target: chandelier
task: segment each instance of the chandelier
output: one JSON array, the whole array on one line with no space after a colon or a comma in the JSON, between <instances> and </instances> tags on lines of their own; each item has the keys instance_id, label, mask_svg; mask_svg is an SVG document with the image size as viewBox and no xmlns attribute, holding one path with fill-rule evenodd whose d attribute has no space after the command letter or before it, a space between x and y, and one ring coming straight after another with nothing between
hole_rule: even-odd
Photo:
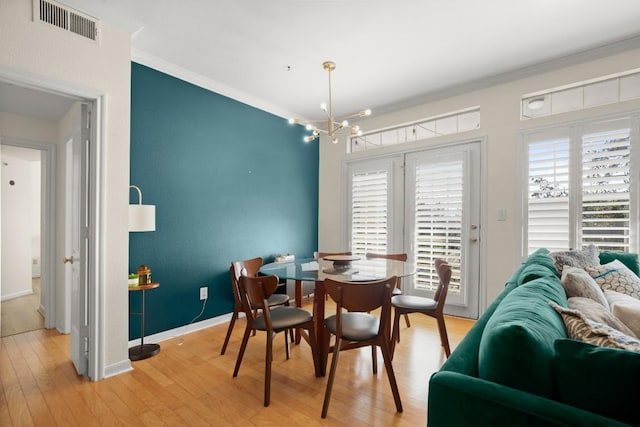
<instances>
[{"instance_id":1,"label":"chandelier","mask_svg":"<svg viewBox=\"0 0 640 427\"><path fill-rule=\"evenodd\" d=\"M358 125L353 126L349 124L349 119L363 117L371 115L371 109L366 109L354 114L339 118L334 118L332 114L332 100L331 77L331 73L336 67L334 62L330 61L326 61L322 64L324 69L328 71L328 83L329 95L328 104L323 102L320 107L327 115L327 119L315 120L310 121L293 118L289 119L289 124L304 124L307 130L312 132L312 134L304 137L304 142L310 142L318 138L320 134L324 134L328 136L335 145L338 141L338 132L345 130L349 130L351 136L359 136L363 134ZM327 128L325 129L317 127L317 124L326 122Z\"/></svg>"}]
</instances>

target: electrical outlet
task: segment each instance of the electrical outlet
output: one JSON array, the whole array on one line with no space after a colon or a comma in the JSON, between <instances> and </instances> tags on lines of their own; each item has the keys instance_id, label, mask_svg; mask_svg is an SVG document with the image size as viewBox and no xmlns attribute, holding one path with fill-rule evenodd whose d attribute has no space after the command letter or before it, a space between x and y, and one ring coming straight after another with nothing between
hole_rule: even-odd
<instances>
[{"instance_id":1,"label":"electrical outlet","mask_svg":"<svg viewBox=\"0 0 640 427\"><path fill-rule=\"evenodd\" d=\"M208 287L205 286L200 288L200 300L206 300L208 297Z\"/></svg>"}]
</instances>

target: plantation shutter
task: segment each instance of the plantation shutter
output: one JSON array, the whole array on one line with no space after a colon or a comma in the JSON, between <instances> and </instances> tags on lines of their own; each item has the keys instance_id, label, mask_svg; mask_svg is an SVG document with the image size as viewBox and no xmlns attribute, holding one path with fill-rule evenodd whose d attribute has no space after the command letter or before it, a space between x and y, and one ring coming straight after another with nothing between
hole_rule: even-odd
<instances>
[{"instance_id":1,"label":"plantation shutter","mask_svg":"<svg viewBox=\"0 0 640 427\"><path fill-rule=\"evenodd\" d=\"M434 259L439 258L445 259L452 265L454 272L449 290L452 296L460 291L460 284L459 268L462 263L462 229L464 208L465 172L465 153L454 153L437 157L433 156L428 160L416 162L414 167L415 179L415 206L414 243L417 265L417 272L414 286L419 289L435 291L439 280L434 267Z\"/></svg>"},{"instance_id":2,"label":"plantation shutter","mask_svg":"<svg viewBox=\"0 0 640 427\"><path fill-rule=\"evenodd\" d=\"M354 255L364 255L369 252L383 254L401 252L403 247L401 230L402 230L403 186L403 156L391 156L382 158L363 160L347 164L347 205L348 209L347 224L347 242L351 251Z\"/></svg>"},{"instance_id":3,"label":"plantation shutter","mask_svg":"<svg viewBox=\"0 0 640 427\"><path fill-rule=\"evenodd\" d=\"M570 247L569 163L570 146L568 137L555 137L549 138L544 135L536 138L529 142L528 149L528 203L527 207L528 219L528 254L543 247L552 251L566 250Z\"/></svg>"},{"instance_id":4,"label":"plantation shutter","mask_svg":"<svg viewBox=\"0 0 640 427\"><path fill-rule=\"evenodd\" d=\"M607 250L629 252L630 248L631 166L631 149L630 128L596 129L582 136L582 204L581 213L582 239L583 245L594 244L602 250Z\"/></svg>"},{"instance_id":5,"label":"plantation shutter","mask_svg":"<svg viewBox=\"0 0 640 427\"><path fill-rule=\"evenodd\" d=\"M373 170L354 173L352 177L352 228L351 251L355 254L366 254L367 252L386 253L388 236L387 228L388 210L388 186L389 174L387 170Z\"/></svg>"}]
</instances>

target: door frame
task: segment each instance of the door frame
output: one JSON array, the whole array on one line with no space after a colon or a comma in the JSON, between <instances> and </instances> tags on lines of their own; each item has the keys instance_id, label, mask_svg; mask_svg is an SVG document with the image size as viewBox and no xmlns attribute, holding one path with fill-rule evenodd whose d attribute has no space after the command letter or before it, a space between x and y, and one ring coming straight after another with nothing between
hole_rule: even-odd
<instances>
[{"instance_id":1,"label":"door frame","mask_svg":"<svg viewBox=\"0 0 640 427\"><path fill-rule=\"evenodd\" d=\"M88 358L88 376L93 382L105 377L104 354L104 284L103 273L105 269L102 254L102 244L104 231L100 213L102 208L105 193L103 176L104 172L102 166L103 158L103 129L102 125L105 121L105 113L106 97L104 93L91 88L81 87L74 83L62 81L49 77L11 69L0 67L0 80L20 86L40 91L52 93L82 101L92 105L91 128L91 139L93 143L93 149L88 160L91 164L90 170L89 207L90 226L88 233L90 240L89 256L87 260L88 278L87 300L89 329ZM53 250L51 258L56 259L61 263L64 255L55 252L55 238L53 238ZM50 264L53 273L51 277L55 277L55 265L53 260ZM55 222L51 232L55 235ZM53 302L54 307L56 297L52 296Z\"/></svg>"},{"instance_id":2,"label":"door frame","mask_svg":"<svg viewBox=\"0 0 640 427\"><path fill-rule=\"evenodd\" d=\"M55 213L56 205L56 164L57 148L55 144L34 141L10 137L5 137L0 140L1 145L37 150L42 153L41 166L42 180L44 185L41 185L40 195L41 201L41 236L40 240L41 264L41 288L43 305L45 312L44 328L49 329L56 327L59 331L61 326L56 323L56 310L54 286L55 280L55 270L54 266L56 217Z\"/></svg>"}]
</instances>

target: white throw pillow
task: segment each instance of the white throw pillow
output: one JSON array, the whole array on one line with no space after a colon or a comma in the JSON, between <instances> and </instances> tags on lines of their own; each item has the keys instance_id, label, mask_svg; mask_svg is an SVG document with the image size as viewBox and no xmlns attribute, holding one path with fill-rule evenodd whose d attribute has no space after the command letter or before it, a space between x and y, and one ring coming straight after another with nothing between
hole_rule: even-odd
<instances>
[{"instance_id":1,"label":"white throw pillow","mask_svg":"<svg viewBox=\"0 0 640 427\"><path fill-rule=\"evenodd\" d=\"M604 293L609 303L612 314L628 327L636 336L640 336L640 300L637 299L625 294L610 290L606 290Z\"/></svg>"}]
</instances>

